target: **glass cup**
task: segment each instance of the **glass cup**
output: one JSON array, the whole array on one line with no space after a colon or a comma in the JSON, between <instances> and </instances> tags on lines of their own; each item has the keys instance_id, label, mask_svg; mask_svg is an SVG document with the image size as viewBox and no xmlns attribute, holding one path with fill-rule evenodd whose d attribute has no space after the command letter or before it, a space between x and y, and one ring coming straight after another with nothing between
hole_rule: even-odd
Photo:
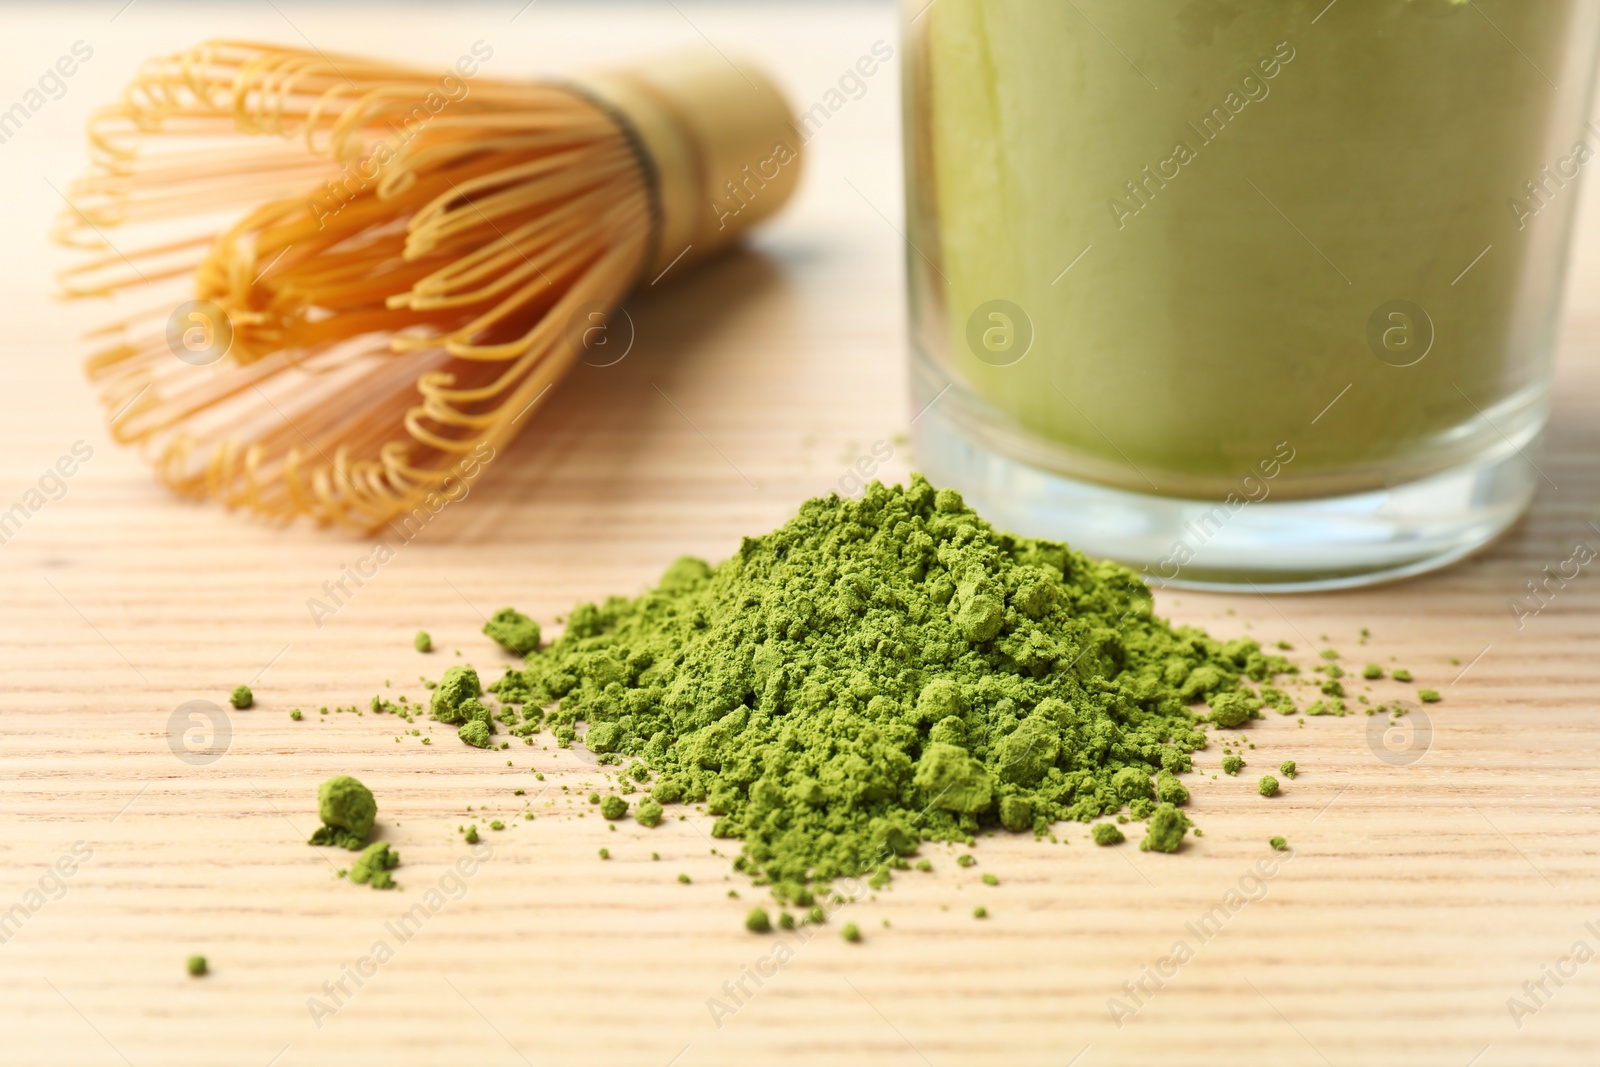
<instances>
[{"instance_id":1,"label":"glass cup","mask_svg":"<svg viewBox=\"0 0 1600 1067\"><path fill-rule=\"evenodd\" d=\"M1548 416L1552 352L1578 183L1600 152L1600 125L1588 122L1600 10L1591 0L1194 0L1151 8L1121 0L907 0L904 17L909 269L915 430L921 465L935 483L953 485L999 526L1122 560L1158 583L1208 588L1312 589L1361 584L1439 567L1485 544L1521 516L1541 480L1536 449Z\"/></svg>"}]
</instances>

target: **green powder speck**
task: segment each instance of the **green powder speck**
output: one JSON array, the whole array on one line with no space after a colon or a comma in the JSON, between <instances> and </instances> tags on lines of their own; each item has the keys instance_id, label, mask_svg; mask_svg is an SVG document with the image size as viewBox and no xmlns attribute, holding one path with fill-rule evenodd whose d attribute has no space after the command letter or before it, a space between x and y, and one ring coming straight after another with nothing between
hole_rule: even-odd
<instances>
[{"instance_id":1,"label":"green powder speck","mask_svg":"<svg viewBox=\"0 0 1600 1067\"><path fill-rule=\"evenodd\" d=\"M1287 840L1282 836L1275 836L1269 839L1269 844L1271 848L1277 851L1283 851L1287 849Z\"/></svg>"},{"instance_id":2,"label":"green powder speck","mask_svg":"<svg viewBox=\"0 0 1600 1067\"><path fill-rule=\"evenodd\" d=\"M416 651L423 653L428 653L432 651L432 643L431 636L425 631L418 631L415 636L413 641L413 645Z\"/></svg>"},{"instance_id":3,"label":"green powder speck","mask_svg":"<svg viewBox=\"0 0 1600 1067\"><path fill-rule=\"evenodd\" d=\"M1259 782L1258 789L1259 793L1264 797L1271 797L1276 795L1279 791L1279 782L1272 776L1268 775L1262 777Z\"/></svg>"},{"instance_id":4,"label":"green powder speck","mask_svg":"<svg viewBox=\"0 0 1600 1067\"><path fill-rule=\"evenodd\" d=\"M620 819L626 815L629 807L628 802L620 796L614 795L607 795L601 802L601 813L604 818L610 820Z\"/></svg>"},{"instance_id":5,"label":"green powder speck","mask_svg":"<svg viewBox=\"0 0 1600 1067\"><path fill-rule=\"evenodd\" d=\"M315 845L337 845L353 851L365 847L371 835L377 811L376 801L369 789L353 777L341 775L324 781L318 788L319 816L323 825L313 834L308 843Z\"/></svg>"},{"instance_id":6,"label":"green powder speck","mask_svg":"<svg viewBox=\"0 0 1600 1067\"><path fill-rule=\"evenodd\" d=\"M503 831L505 828L505 823L500 820L492 820L489 825L492 831Z\"/></svg>"},{"instance_id":7,"label":"green powder speck","mask_svg":"<svg viewBox=\"0 0 1600 1067\"><path fill-rule=\"evenodd\" d=\"M612 857L608 849L603 847L598 850L599 858L603 860L608 860Z\"/></svg>"},{"instance_id":8,"label":"green powder speck","mask_svg":"<svg viewBox=\"0 0 1600 1067\"><path fill-rule=\"evenodd\" d=\"M193 977L208 975L208 962L206 957L202 955L190 955L186 961L186 972Z\"/></svg>"},{"instance_id":9,"label":"green powder speck","mask_svg":"<svg viewBox=\"0 0 1600 1067\"><path fill-rule=\"evenodd\" d=\"M1119 844L1125 840L1125 836L1119 828L1113 823L1098 823L1093 826L1092 835L1096 844L1105 846Z\"/></svg>"},{"instance_id":10,"label":"green powder speck","mask_svg":"<svg viewBox=\"0 0 1600 1067\"><path fill-rule=\"evenodd\" d=\"M480 840L480 836L476 824L472 824L467 829L464 836L464 840L469 844L477 844Z\"/></svg>"},{"instance_id":11,"label":"green powder speck","mask_svg":"<svg viewBox=\"0 0 1600 1067\"><path fill-rule=\"evenodd\" d=\"M1227 755L1222 758L1221 763L1221 767L1225 774L1236 775L1246 766L1245 760L1241 757L1237 755Z\"/></svg>"},{"instance_id":12,"label":"green powder speck","mask_svg":"<svg viewBox=\"0 0 1600 1067\"><path fill-rule=\"evenodd\" d=\"M509 651L519 655L524 655L537 649L541 639L540 626L534 621L511 607L499 609L484 625L483 632Z\"/></svg>"},{"instance_id":13,"label":"green powder speck","mask_svg":"<svg viewBox=\"0 0 1600 1067\"><path fill-rule=\"evenodd\" d=\"M295 721L300 721L303 719L303 715L300 709L292 709L289 714L291 719Z\"/></svg>"},{"instance_id":14,"label":"green powder speck","mask_svg":"<svg viewBox=\"0 0 1600 1067\"><path fill-rule=\"evenodd\" d=\"M1363 677L1370 680L1377 679L1381 679L1384 675L1383 669L1380 664L1370 663L1363 668Z\"/></svg>"},{"instance_id":15,"label":"green powder speck","mask_svg":"<svg viewBox=\"0 0 1600 1067\"><path fill-rule=\"evenodd\" d=\"M996 886L999 884L998 877L991 873L984 873L981 877L982 882L987 885Z\"/></svg>"},{"instance_id":16,"label":"green powder speck","mask_svg":"<svg viewBox=\"0 0 1600 1067\"><path fill-rule=\"evenodd\" d=\"M1412 673L1407 669L1401 667L1390 672L1392 677L1397 682L1408 683L1413 680Z\"/></svg>"},{"instance_id":17,"label":"green powder speck","mask_svg":"<svg viewBox=\"0 0 1600 1067\"><path fill-rule=\"evenodd\" d=\"M857 924L853 923L846 923L841 930L841 936L846 942L857 943L862 940L861 934Z\"/></svg>"},{"instance_id":18,"label":"green powder speck","mask_svg":"<svg viewBox=\"0 0 1600 1067\"><path fill-rule=\"evenodd\" d=\"M400 859L398 851L392 849L387 842L378 842L368 846L358 858L349 871L349 878L355 884L370 884L373 889L394 889L396 885L390 871L399 865Z\"/></svg>"},{"instance_id":19,"label":"green powder speck","mask_svg":"<svg viewBox=\"0 0 1600 1067\"><path fill-rule=\"evenodd\" d=\"M677 877L677 881L683 884L690 884L691 882L690 876L686 873L680 873Z\"/></svg>"},{"instance_id":20,"label":"green powder speck","mask_svg":"<svg viewBox=\"0 0 1600 1067\"><path fill-rule=\"evenodd\" d=\"M251 688L245 685L239 685L233 689L229 699L232 706L237 709L245 709L253 706L253 694Z\"/></svg>"},{"instance_id":21,"label":"green powder speck","mask_svg":"<svg viewBox=\"0 0 1600 1067\"><path fill-rule=\"evenodd\" d=\"M772 924L767 912L762 907L755 907L750 910L745 919L745 928L751 932L763 934L771 932Z\"/></svg>"},{"instance_id":22,"label":"green powder speck","mask_svg":"<svg viewBox=\"0 0 1600 1067\"><path fill-rule=\"evenodd\" d=\"M1293 780L1297 774L1297 767L1295 761L1291 760L1286 760L1280 766L1279 771L1286 777Z\"/></svg>"},{"instance_id":23,"label":"green powder speck","mask_svg":"<svg viewBox=\"0 0 1600 1067\"><path fill-rule=\"evenodd\" d=\"M986 907L980 905L974 908L973 913L974 918L983 919L988 917L988 912Z\"/></svg>"},{"instance_id":24,"label":"green powder speck","mask_svg":"<svg viewBox=\"0 0 1600 1067\"><path fill-rule=\"evenodd\" d=\"M1424 703L1435 703L1440 701L1442 697L1439 691L1431 688L1418 689L1418 696L1420 701Z\"/></svg>"}]
</instances>

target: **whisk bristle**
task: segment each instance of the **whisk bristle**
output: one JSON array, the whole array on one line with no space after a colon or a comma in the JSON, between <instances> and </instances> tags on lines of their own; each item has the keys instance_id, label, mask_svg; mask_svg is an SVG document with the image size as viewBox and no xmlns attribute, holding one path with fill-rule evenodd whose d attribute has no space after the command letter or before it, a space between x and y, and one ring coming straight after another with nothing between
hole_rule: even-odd
<instances>
[{"instance_id":1,"label":"whisk bristle","mask_svg":"<svg viewBox=\"0 0 1600 1067\"><path fill-rule=\"evenodd\" d=\"M171 487L285 518L301 514L371 529L416 508L467 461L508 440L519 417L578 357L566 337L566 321L585 304L616 305L652 256L652 193L633 145L608 110L571 89L234 41L216 41L145 65L118 102L97 112L90 125L91 168L69 188L56 238L92 253L60 276L68 296L108 296L142 305L113 324L88 362L118 440L146 449L159 478Z\"/></svg>"}]
</instances>

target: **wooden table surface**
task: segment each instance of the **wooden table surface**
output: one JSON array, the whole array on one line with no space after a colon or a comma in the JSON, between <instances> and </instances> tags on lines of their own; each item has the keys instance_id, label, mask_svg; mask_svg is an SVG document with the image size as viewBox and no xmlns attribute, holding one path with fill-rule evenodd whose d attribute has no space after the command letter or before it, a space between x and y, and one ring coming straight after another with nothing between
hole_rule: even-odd
<instances>
[{"instance_id":1,"label":"wooden table surface","mask_svg":"<svg viewBox=\"0 0 1600 1067\"><path fill-rule=\"evenodd\" d=\"M78 39L94 57L0 148L5 326L0 511L21 500L79 440L93 456L0 550L0 1059L9 1064L674 1064L1267 1064L1496 1066L1600 1063L1600 783L1596 582L1587 570L1519 629L1507 602L1581 541L1600 546L1600 372L1600 216L1585 210L1560 355L1561 386L1539 494L1529 518L1485 553L1444 573L1365 592L1273 599L1161 593L1162 610L1219 634L1332 643L1356 657L1403 664L1446 695L1402 759L1368 738L1369 718L1270 720L1253 728L1255 768L1295 757L1302 772L1274 802L1254 796L1253 777L1194 780L1192 814L1207 832L1176 856L1092 847L1075 825L1060 846L1007 836L980 841L972 870L930 848L937 869L847 908L865 943L844 944L836 920L812 940L757 938L740 927L753 891L713 851L707 818L605 832L597 818L563 818L567 794L599 779L574 753L521 747L501 755L395 737L390 718L287 713L421 690L418 675L463 660L493 671L509 660L479 635L481 614L511 603L548 622L577 600L639 590L681 552L719 558L838 482L849 463L906 430L896 58L815 137L800 198L753 246L634 306L637 347L615 368L581 368L461 506L451 507L318 626L307 603L373 547L341 531L277 527L166 495L133 455L110 444L80 369L80 334L95 310L52 303L44 225L82 160L81 121L145 56L214 35L255 36L446 63L478 38L493 42L495 70L538 70L678 43L746 52L771 66L797 103L817 101L876 40L898 44L890 6L660 4L409 6L384 18L332 4L165 5L8 5L0 18L0 106L7 106ZM336 879L327 852L306 847L318 781L354 772L380 797L383 835L403 852L402 893L375 893ZM224 695L252 680L258 704L184 747L179 706ZM510 824L465 876L459 824L500 816ZM442 650L426 660L409 647L415 630L429 628ZM898 442L885 474L902 477L916 459ZM1274 833L1295 847L1262 875ZM186 977L185 956L208 955L210 976ZM539 786L536 822L514 818ZM422 903L417 930L394 924Z\"/></svg>"}]
</instances>

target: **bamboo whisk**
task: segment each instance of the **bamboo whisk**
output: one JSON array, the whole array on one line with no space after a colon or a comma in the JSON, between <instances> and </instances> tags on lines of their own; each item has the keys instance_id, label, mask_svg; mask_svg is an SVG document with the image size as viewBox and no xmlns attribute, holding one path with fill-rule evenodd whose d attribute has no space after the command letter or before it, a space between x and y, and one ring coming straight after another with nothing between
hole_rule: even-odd
<instances>
[{"instance_id":1,"label":"bamboo whisk","mask_svg":"<svg viewBox=\"0 0 1600 1067\"><path fill-rule=\"evenodd\" d=\"M94 333L104 345L87 360L117 441L139 444L166 485L283 518L299 514L371 528L405 514L474 473L529 420L529 410L581 355L588 329L638 282L711 252L784 204L798 178L798 144L785 103L767 78L717 57L677 56L567 84L489 78L477 68L487 49L439 71L234 41L216 41L145 65L118 101L91 118L91 170L70 187L54 236L91 254L60 275L66 295L130 299L143 308Z\"/></svg>"}]
</instances>

